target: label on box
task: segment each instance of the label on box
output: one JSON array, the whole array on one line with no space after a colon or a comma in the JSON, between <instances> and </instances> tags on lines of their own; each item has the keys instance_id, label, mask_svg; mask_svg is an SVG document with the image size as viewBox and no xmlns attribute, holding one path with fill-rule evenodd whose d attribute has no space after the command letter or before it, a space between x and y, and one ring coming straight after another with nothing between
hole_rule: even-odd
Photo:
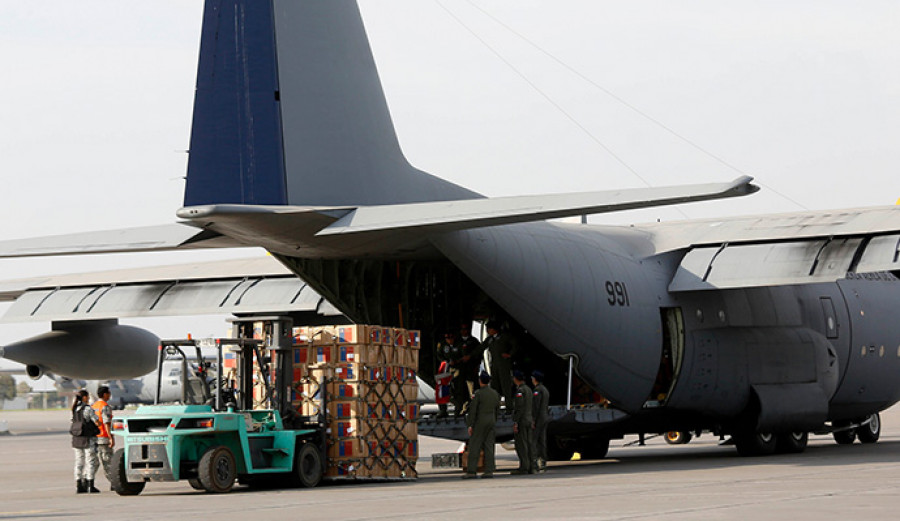
<instances>
[{"instance_id":1,"label":"label on box","mask_svg":"<svg viewBox=\"0 0 900 521\"><path fill-rule=\"evenodd\" d=\"M331 363L333 360L333 346L316 346L316 363Z\"/></svg>"},{"instance_id":2,"label":"label on box","mask_svg":"<svg viewBox=\"0 0 900 521\"><path fill-rule=\"evenodd\" d=\"M337 362L354 363L359 361L359 354L364 348L363 346L353 345L339 345L338 348Z\"/></svg>"}]
</instances>

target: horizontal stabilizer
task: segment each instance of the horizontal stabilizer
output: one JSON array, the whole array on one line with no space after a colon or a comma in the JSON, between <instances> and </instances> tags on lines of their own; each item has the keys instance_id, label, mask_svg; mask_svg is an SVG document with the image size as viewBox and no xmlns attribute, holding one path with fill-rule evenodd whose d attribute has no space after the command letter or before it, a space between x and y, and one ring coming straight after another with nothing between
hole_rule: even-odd
<instances>
[{"instance_id":1,"label":"horizontal stabilizer","mask_svg":"<svg viewBox=\"0 0 900 521\"><path fill-rule=\"evenodd\" d=\"M747 195L758 191L750 176L743 176L729 183L691 185L579 193L508 197L360 207L318 232L317 236L348 234L406 229L445 231L527 222L564 217L611 212Z\"/></svg>"},{"instance_id":2,"label":"horizontal stabilizer","mask_svg":"<svg viewBox=\"0 0 900 521\"><path fill-rule=\"evenodd\" d=\"M108 253L140 252L198 248L222 248L247 246L215 233L199 229L189 224L171 224L154 226L90 232L12 240L0 241L0 258L51 256Z\"/></svg>"}]
</instances>

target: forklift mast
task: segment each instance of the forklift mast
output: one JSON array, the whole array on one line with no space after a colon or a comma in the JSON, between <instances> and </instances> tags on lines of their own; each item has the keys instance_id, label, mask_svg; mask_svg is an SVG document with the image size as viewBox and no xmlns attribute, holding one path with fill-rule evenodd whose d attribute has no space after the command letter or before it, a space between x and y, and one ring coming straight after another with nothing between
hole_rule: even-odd
<instances>
[{"instance_id":1,"label":"forklift mast","mask_svg":"<svg viewBox=\"0 0 900 521\"><path fill-rule=\"evenodd\" d=\"M264 398L265 408L276 410L285 418L292 412L290 405L290 392L293 375L292 344L292 333L293 321L290 317L280 316L255 316L230 319L233 325L233 336L237 338L250 339L256 338L263 339L262 346L246 346L239 351L237 358L237 378L236 387L239 403L236 404L239 410L249 410L254 408L253 386L254 359L257 365L265 386L266 394ZM262 330L257 330L256 326L262 324Z\"/></svg>"}]
</instances>

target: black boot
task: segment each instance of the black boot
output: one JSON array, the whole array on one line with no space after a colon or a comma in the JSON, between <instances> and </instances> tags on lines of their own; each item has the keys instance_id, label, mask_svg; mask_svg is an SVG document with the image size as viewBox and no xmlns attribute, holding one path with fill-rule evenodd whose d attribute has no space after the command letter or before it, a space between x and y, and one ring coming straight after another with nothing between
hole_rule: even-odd
<instances>
[{"instance_id":1,"label":"black boot","mask_svg":"<svg viewBox=\"0 0 900 521\"><path fill-rule=\"evenodd\" d=\"M92 479L88 479L90 480L85 480L86 484L87 491L90 493L100 493L100 490L95 487L94 484L94 480Z\"/></svg>"},{"instance_id":2,"label":"black boot","mask_svg":"<svg viewBox=\"0 0 900 521\"><path fill-rule=\"evenodd\" d=\"M85 483L86 480L82 479L77 479L76 484L76 493L79 494L86 493L89 491L88 490Z\"/></svg>"}]
</instances>

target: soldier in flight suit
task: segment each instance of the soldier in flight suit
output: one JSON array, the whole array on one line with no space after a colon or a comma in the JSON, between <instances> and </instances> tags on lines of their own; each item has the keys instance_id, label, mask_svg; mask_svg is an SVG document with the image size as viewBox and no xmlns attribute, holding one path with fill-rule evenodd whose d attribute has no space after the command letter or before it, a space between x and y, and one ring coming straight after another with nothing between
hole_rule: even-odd
<instances>
[{"instance_id":1,"label":"soldier in flight suit","mask_svg":"<svg viewBox=\"0 0 900 521\"><path fill-rule=\"evenodd\" d=\"M533 395L533 409L534 429L533 442L534 442L532 455L535 460L534 469L539 472L544 472L546 469L547 453L547 441L546 437L548 418L549 392L543 384L544 374L538 370L532 371Z\"/></svg>"},{"instance_id":2,"label":"soldier in flight suit","mask_svg":"<svg viewBox=\"0 0 900 521\"><path fill-rule=\"evenodd\" d=\"M510 333L506 332L501 333L499 329L500 325L495 321L489 321L486 326L489 336L483 344L490 357L490 368L492 379L492 386L505 398L505 407L510 409L513 399L513 387L511 378L512 362L518 353L518 346Z\"/></svg>"},{"instance_id":3,"label":"soldier in flight suit","mask_svg":"<svg viewBox=\"0 0 900 521\"><path fill-rule=\"evenodd\" d=\"M513 374L513 379L516 387L513 399L513 412L515 449L519 460L519 468L511 472L511 474L532 474L536 472L534 468L534 459L532 453L533 444L532 437L534 427L533 420L533 400L532 391L524 382L524 374L517 369Z\"/></svg>"},{"instance_id":4,"label":"soldier in flight suit","mask_svg":"<svg viewBox=\"0 0 900 521\"><path fill-rule=\"evenodd\" d=\"M476 478L479 455L483 450L485 470L482 478L492 478L495 467L495 425L499 410L500 398L498 393L490 387L491 376L484 372L479 376L480 387L475 393L469 405L466 421L469 433L467 472L463 475L463 479Z\"/></svg>"}]
</instances>

